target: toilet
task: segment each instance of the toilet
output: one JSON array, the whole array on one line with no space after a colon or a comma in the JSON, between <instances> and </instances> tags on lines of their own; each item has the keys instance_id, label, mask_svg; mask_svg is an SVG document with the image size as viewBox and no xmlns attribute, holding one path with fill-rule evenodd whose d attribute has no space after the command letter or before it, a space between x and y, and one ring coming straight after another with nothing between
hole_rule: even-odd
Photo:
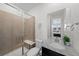
<instances>
[{"instance_id":1,"label":"toilet","mask_svg":"<svg viewBox=\"0 0 79 59\"><path fill-rule=\"evenodd\" d=\"M42 44L42 40L36 40L36 47L32 48L27 52L27 56L37 56L41 50Z\"/></svg>"}]
</instances>

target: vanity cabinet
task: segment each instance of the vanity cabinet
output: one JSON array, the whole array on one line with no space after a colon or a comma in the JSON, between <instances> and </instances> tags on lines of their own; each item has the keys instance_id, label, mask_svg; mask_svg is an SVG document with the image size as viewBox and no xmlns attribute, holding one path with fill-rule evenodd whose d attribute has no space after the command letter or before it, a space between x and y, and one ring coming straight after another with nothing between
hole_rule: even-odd
<instances>
[{"instance_id":1,"label":"vanity cabinet","mask_svg":"<svg viewBox=\"0 0 79 59\"><path fill-rule=\"evenodd\" d=\"M64 55L59 53L51 50L45 47L42 47L42 56L66 56Z\"/></svg>"}]
</instances>

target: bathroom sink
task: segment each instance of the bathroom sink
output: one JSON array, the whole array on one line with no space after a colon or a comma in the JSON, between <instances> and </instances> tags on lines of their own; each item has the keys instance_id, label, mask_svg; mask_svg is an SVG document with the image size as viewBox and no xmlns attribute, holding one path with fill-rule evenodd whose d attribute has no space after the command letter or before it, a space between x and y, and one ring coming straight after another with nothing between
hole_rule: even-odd
<instances>
[{"instance_id":1,"label":"bathroom sink","mask_svg":"<svg viewBox=\"0 0 79 59\"><path fill-rule=\"evenodd\" d=\"M66 48L62 45L58 43L53 42L49 45L52 47L56 49L63 50Z\"/></svg>"}]
</instances>

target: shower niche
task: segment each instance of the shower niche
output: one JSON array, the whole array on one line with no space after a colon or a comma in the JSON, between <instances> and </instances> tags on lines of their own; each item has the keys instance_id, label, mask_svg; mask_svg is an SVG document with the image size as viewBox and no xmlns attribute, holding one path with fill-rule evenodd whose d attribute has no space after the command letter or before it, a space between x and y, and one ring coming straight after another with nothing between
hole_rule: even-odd
<instances>
[{"instance_id":1,"label":"shower niche","mask_svg":"<svg viewBox=\"0 0 79 59\"><path fill-rule=\"evenodd\" d=\"M49 34L51 35L49 35L51 42L54 42L62 45L63 43L63 39L64 27L64 19L65 13L65 9L60 9L62 10L59 10L55 12L49 14L50 19L49 22Z\"/></svg>"}]
</instances>

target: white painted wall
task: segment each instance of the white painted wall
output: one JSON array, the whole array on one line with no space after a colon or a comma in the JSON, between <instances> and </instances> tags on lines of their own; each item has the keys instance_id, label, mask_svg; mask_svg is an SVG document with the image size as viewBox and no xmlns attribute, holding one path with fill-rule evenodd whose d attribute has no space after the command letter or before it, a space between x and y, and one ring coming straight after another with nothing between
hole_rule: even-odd
<instances>
[{"instance_id":1,"label":"white painted wall","mask_svg":"<svg viewBox=\"0 0 79 59\"><path fill-rule=\"evenodd\" d=\"M35 24L36 28L35 31L36 29L36 39L42 39L44 43L46 43L50 40L51 39L48 39L47 35L48 35L47 31L48 33L48 26L47 28L48 24L48 20L49 20L47 16L48 14L49 13L54 12L61 9L66 8L68 9L67 16L67 18L65 20L65 24L73 24L75 22L79 22L79 4L69 3L71 4L66 3L68 4L64 3L66 4L62 3L64 4L56 3L50 4L52 3L48 4L43 4L31 10L32 11L28 12L36 17L36 26ZM78 47L79 43L79 38L72 39L74 38L72 37L76 37L71 34L73 33L71 32L66 31L66 33L70 36L72 41L73 41L73 45L75 49L79 52L79 45ZM39 28L40 24L41 22L41 28ZM74 33L76 36L77 31L76 34L74 31L73 35ZM79 34L77 34L78 35L79 37ZM46 42L46 41L47 41L47 42Z\"/></svg>"}]
</instances>

